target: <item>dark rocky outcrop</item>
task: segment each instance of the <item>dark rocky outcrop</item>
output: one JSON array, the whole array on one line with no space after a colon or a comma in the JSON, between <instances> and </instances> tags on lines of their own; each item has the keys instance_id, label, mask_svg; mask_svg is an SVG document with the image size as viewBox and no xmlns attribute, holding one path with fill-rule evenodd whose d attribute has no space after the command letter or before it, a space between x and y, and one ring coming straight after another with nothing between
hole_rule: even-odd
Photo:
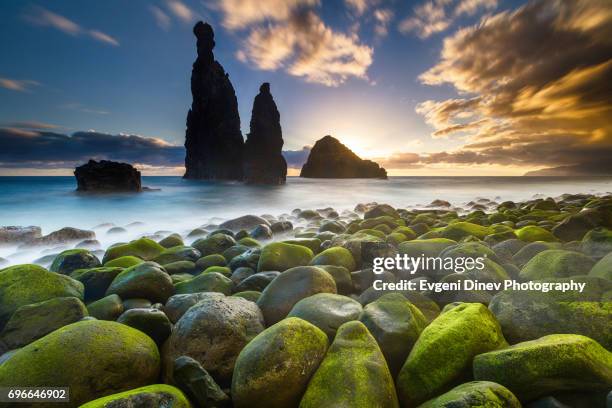
<instances>
[{"instance_id":1,"label":"dark rocky outcrop","mask_svg":"<svg viewBox=\"0 0 612 408\"><path fill-rule=\"evenodd\" d=\"M286 183L287 164L282 154L283 143L279 112L270 91L270 83L263 83L260 88L260 93L255 97L250 125L250 132L245 144L244 167L244 175L246 183L261 184L282 184Z\"/></svg>"},{"instance_id":2,"label":"dark rocky outcrop","mask_svg":"<svg viewBox=\"0 0 612 408\"><path fill-rule=\"evenodd\" d=\"M302 168L300 176L310 178L387 178L386 170L371 160L364 160L360 158L346 146L331 136L327 135L316 142L310 153L307 161Z\"/></svg>"},{"instance_id":3,"label":"dark rocky outcrop","mask_svg":"<svg viewBox=\"0 0 612 408\"><path fill-rule=\"evenodd\" d=\"M76 168L74 172L77 182L77 191L88 192L102 192L125 191L137 192L142 191L141 178L140 172L128 163L124 163L102 160L98 162L94 160L89 160L89 162Z\"/></svg>"},{"instance_id":4,"label":"dark rocky outcrop","mask_svg":"<svg viewBox=\"0 0 612 408\"><path fill-rule=\"evenodd\" d=\"M192 106L187 116L185 172L184 177L190 179L223 180L241 180L243 176L242 161L243 139L241 134L237 100L234 89L223 67L214 59L213 50L215 45L213 28L208 24L199 21L192 30L197 38L197 48L198 56L193 65L191 80L191 90L193 98Z\"/></svg>"}]
</instances>

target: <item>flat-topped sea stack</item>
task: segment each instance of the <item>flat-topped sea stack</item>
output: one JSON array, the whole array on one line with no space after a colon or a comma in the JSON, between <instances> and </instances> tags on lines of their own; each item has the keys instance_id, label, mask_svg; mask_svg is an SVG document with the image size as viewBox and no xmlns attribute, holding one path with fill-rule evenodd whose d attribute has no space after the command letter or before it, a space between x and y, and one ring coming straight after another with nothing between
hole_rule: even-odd
<instances>
[{"instance_id":1,"label":"flat-topped sea stack","mask_svg":"<svg viewBox=\"0 0 612 408\"><path fill-rule=\"evenodd\" d=\"M387 175L386 170L371 160L365 160L360 158L346 146L332 136L327 135L316 142L314 146L311 150L308 158L301 170L300 176L308 178L379 178L386 179Z\"/></svg>"},{"instance_id":2,"label":"flat-topped sea stack","mask_svg":"<svg viewBox=\"0 0 612 408\"><path fill-rule=\"evenodd\" d=\"M89 160L89 162L76 168L74 172L77 182L77 191L88 192L142 192L141 173L130 164L103 160L99 161Z\"/></svg>"},{"instance_id":3,"label":"flat-topped sea stack","mask_svg":"<svg viewBox=\"0 0 612 408\"><path fill-rule=\"evenodd\" d=\"M260 88L260 93L255 97L250 124L250 132L245 143L244 160L244 178L247 183L256 184L282 184L286 183L287 165L282 153L283 140L279 112L270 91L270 83L263 83Z\"/></svg>"},{"instance_id":4,"label":"flat-topped sea stack","mask_svg":"<svg viewBox=\"0 0 612 408\"><path fill-rule=\"evenodd\" d=\"M197 58L193 65L191 80L192 106L187 116L185 172L184 177L190 179L219 180L243 180L242 155L244 142L241 132L237 100L234 89L223 67L214 59L213 50L215 45L213 28L208 24L200 21L194 27L193 32L197 39Z\"/></svg>"}]
</instances>

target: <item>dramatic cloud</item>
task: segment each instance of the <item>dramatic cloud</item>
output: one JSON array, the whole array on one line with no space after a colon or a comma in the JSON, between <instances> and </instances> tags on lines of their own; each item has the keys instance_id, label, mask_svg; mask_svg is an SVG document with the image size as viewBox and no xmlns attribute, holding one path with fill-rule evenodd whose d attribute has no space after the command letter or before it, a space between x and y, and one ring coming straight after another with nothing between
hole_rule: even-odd
<instances>
[{"instance_id":1,"label":"dramatic cloud","mask_svg":"<svg viewBox=\"0 0 612 408\"><path fill-rule=\"evenodd\" d=\"M404 33L414 32L421 38L427 38L434 34L447 30L453 23L455 19L463 15L472 15L481 10L490 10L497 7L497 0L429 0L413 8L413 14L400 22L399 26L399 30Z\"/></svg>"},{"instance_id":2,"label":"dramatic cloud","mask_svg":"<svg viewBox=\"0 0 612 408\"><path fill-rule=\"evenodd\" d=\"M85 35L100 42L115 46L120 46L119 42L111 36L99 30L93 29L85 29L73 21L65 17L50 11L41 7L32 7L30 12L23 17L32 24L56 29L69 35L76 36Z\"/></svg>"},{"instance_id":3,"label":"dramatic cloud","mask_svg":"<svg viewBox=\"0 0 612 408\"><path fill-rule=\"evenodd\" d=\"M460 151L431 156L428 161L525 165L572 166L607 162L612 152L612 12L607 0L541 1L531 2L513 12L504 12L484 19L479 25L463 29L445 40L439 63L420 76L421 81L431 85L450 84L469 98L422 102L416 108L436 130L433 136L443 136L461 132L469 134L468 142Z\"/></svg>"},{"instance_id":4,"label":"dramatic cloud","mask_svg":"<svg viewBox=\"0 0 612 408\"><path fill-rule=\"evenodd\" d=\"M239 59L250 62L260 69L267 70L275 70L284 67L288 73L295 76L302 77L309 82L319 83L328 86L338 86L351 77L367 79L367 70L372 62L373 49L360 43L358 38L355 34L349 35L332 31L313 11L305 11L294 15L286 22L254 28L244 43L242 49L237 55Z\"/></svg>"},{"instance_id":5,"label":"dramatic cloud","mask_svg":"<svg viewBox=\"0 0 612 408\"><path fill-rule=\"evenodd\" d=\"M11 90L21 92L30 92L32 87L41 85L38 81L29 80L21 80L5 78L0 77L0 87Z\"/></svg>"},{"instance_id":6,"label":"dramatic cloud","mask_svg":"<svg viewBox=\"0 0 612 408\"><path fill-rule=\"evenodd\" d=\"M218 0L218 2L212 7L223 13L223 25L229 29L242 29L257 23L261 23L267 21L285 21L290 19L295 13L295 12L304 8L318 5L321 0Z\"/></svg>"}]
</instances>

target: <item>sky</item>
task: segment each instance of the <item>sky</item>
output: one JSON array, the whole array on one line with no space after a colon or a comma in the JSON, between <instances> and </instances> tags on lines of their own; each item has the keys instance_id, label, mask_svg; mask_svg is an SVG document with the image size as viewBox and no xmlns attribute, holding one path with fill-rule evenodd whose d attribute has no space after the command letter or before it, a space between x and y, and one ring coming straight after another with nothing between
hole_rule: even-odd
<instances>
[{"instance_id":1,"label":"sky","mask_svg":"<svg viewBox=\"0 0 612 408\"><path fill-rule=\"evenodd\" d=\"M296 174L315 141L330 133L361 156L378 161L392 175L520 175L537 169L556 168L578 173L612 171L608 158L612 153L612 3L608 0L220 0L110 0L94 2L57 0L0 2L0 175L70 175L74 166L94 157L132 162L147 174L183 174L185 118L191 102L189 82L196 51L192 27L197 20L207 21L215 28L215 56L229 75L237 94L243 134L247 134L253 100L262 82L269 82L281 115L285 154L292 174Z\"/></svg>"}]
</instances>

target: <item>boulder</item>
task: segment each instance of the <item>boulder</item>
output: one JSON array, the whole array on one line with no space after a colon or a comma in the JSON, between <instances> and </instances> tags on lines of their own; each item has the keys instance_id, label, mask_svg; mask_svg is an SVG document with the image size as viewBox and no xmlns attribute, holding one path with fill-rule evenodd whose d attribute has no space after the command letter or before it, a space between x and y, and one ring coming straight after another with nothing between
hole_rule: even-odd
<instances>
[{"instance_id":1,"label":"boulder","mask_svg":"<svg viewBox=\"0 0 612 408\"><path fill-rule=\"evenodd\" d=\"M443 313L425 328L416 342L404 364L397 378L397 389L401 405L407 407L414 407L446 391L455 384L471 377L471 361L476 355L503 347L506 343L499 325L490 311L483 304L473 303L463 303Z\"/></svg>"},{"instance_id":2,"label":"boulder","mask_svg":"<svg viewBox=\"0 0 612 408\"><path fill-rule=\"evenodd\" d=\"M596 229L589 231L584 237L581 244L582 251L588 255L596 258L600 258L612 252L612 230L604 228L596 228Z\"/></svg>"},{"instance_id":3,"label":"boulder","mask_svg":"<svg viewBox=\"0 0 612 408\"><path fill-rule=\"evenodd\" d=\"M238 297L207 297L190 308L180 319L176 324L164 347L163 356L165 368L164 375L166 382L171 382L174 361L181 356L188 356L199 362L206 371L210 373L215 380L222 384L228 384L231 380L235 362L243 347L264 330L263 317L259 309L254 303Z\"/></svg>"},{"instance_id":4,"label":"boulder","mask_svg":"<svg viewBox=\"0 0 612 408\"><path fill-rule=\"evenodd\" d=\"M95 268L101 266L100 260L96 256L86 249L73 249L64 251L57 255L54 260L49 269L50 271L68 275L78 269L84 269Z\"/></svg>"},{"instance_id":5,"label":"boulder","mask_svg":"<svg viewBox=\"0 0 612 408\"><path fill-rule=\"evenodd\" d=\"M349 321L358 320L363 308L360 303L355 300L345 296L329 293L319 293L303 299L296 303L288 315L288 317L297 317L312 323L326 333L332 342L339 327Z\"/></svg>"},{"instance_id":6,"label":"boulder","mask_svg":"<svg viewBox=\"0 0 612 408\"><path fill-rule=\"evenodd\" d=\"M100 320L104 320L115 321L124 311L124 307L121 298L115 294L113 294L88 304L87 307L89 315Z\"/></svg>"},{"instance_id":7,"label":"boulder","mask_svg":"<svg viewBox=\"0 0 612 408\"><path fill-rule=\"evenodd\" d=\"M165 248L171 248L176 246L180 246L184 245L184 242L182 238L179 234L173 233L158 242L159 244Z\"/></svg>"},{"instance_id":8,"label":"boulder","mask_svg":"<svg viewBox=\"0 0 612 408\"><path fill-rule=\"evenodd\" d=\"M479 408L483 407L500 408L521 408L522 406L520 402L512 392L500 384L488 381L471 381L460 385L447 392L420 405L419 408L438 408L445 407L460 408Z\"/></svg>"},{"instance_id":9,"label":"boulder","mask_svg":"<svg viewBox=\"0 0 612 408\"><path fill-rule=\"evenodd\" d=\"M193 247L200 251L202 256L205 256L213 254L221 254L227 249L237 244L235 240L231 235L220 233L215 234L205 238L201 238L192 243L192 247Z\"/></svg>"},{"instance_id":10,"label":"boulder","mask_svg":"<svg viewBox=\"0 0 612 408\"><path fill-rule=\"evenodd\" d=\"M380 204L372 207L364 212L364 219L368 219L377 218L383 216L388 216L394 218L400 218L399 214L396 209L391 206L387 204Z\"/></svg>"},{"instance_id":11,"label":"boulder","mask_svg":"<svg viewBox=\"0 0 612 408\"><path fill-rule=\"evenodd\" d=\"M85 164L80 166L75 169L74 173L77 183L77 191L84 192L138 192L142 191L141 174L138 170L128 163L123 163L104 160L98 161L90 160Z\"/></svg>"},{"instance_id":12,"label":"boulder","mask_svg":"<svg viewBox=\"0 0 612 408\"><path fill-rule=\"evenodd\" d=\"M87 301L97 300L105 296L106 291L116 276L124 270L124 268L118 267L98 267L100 268L82 269L76 270L70 274L70 277L81 282L84 286L84 299Z\"/></svg>"},{"instance_id":13,"label":"boulder","mask_svg":"<svg viewBox=\"0 0 612 408\"><path fill-rule=\"evenodd\" d=\"M160 368L160 359L157 347L149 337L139 331L119 323L95 320L87 320L65 326L22 348L0 366L0 387L37 387L43 385L47 387L63 387L70 386L70 402L63 405L69 408L77 407L86 402L97 398L147 385L156 382ZM34 403L26 406L38 407L43 405Z\"/></svg>"},{"instance_id":14,"label":"boulder","mask_svg":"<svg viewBox=\"0 0 612 408\"><path fill-rule=\"evenodd\" d=\"M534 340L521 343L499 350L487 352L476 356L473 363L474 377L478 380L493 381L506 387L522 400L529 400L563 391L608 391L612 386L612 354L595 341L587 337L573 334L553 334Z\"/></svg>"},{"instance_id":15,"label":"boulder","mask_svg":"<svg viewBox=\"0 0 612 408\"><path fill-rule=\"evenodd\" d=\"M334 280L336 284L337 289L337 293L343 295L350 295L353 291L353 285L352 278L351 274L348 269L342 266L328 265L318 265L318 267L324 270L330 274Z\"/></svg>"},{"instance_id":16,"label":"boulder","mask_svg":"<svg viewBox=\"0 0 612 408\"><path fill-rule=\"evenodd\" d=\"M196 292L198 293L184 294L176 294L170 297L163 308L164 313L166 314L172 323L176 323L184 314L187 310L202 300L212 298L222 298L225 296L221 293L213 292Z\"/></svg>"},{"instance_id":17,"label":"boulder","mask_svg":"<svg viewBox=\"0 0 612 408\"><path fill-rule=\"evenodd\" d=\"M109 248L105 252L102 263L106 266L122 266L120 265L109 265L106 263L119 257L133 256L146 261L149 261L162 253L166 249L153 240L146 238L140 238L140 239L129 242L131 243L116 245Z\"/></svg>"},{"instance_id":18,"label":"boulder","mask_svg":"<svg viewBox=\"0 0 612 408\"><path fill-rule=\"evenodd\" d=\"M534 256L521 270L519 276L520 280L540 280L550 278L562 278L588 274L595 263L591 258L579 252L563 250L545 250Z\"/></svg>"},{"instance_id":19,"label":"boulder","mask_svg":"<svg viewBox=\"0 0 612 408\"><path fill-rule=\"evenodd\" d=\"M192 104L187 116L185 172L184 178L191 179L222 180L242 180L243 176L242 162L244 141L241 133L237 99L228 75L220 64L214 59L213 50L215 45L213 28L208 24L200 21L194 27L193 32L197 39L197 58L193 65L191 81Z\"/></svg>"},{"instance_id":20,"label":"boulder","mask_svg":"<svg viewBox=\"0 0 612 408\"><path fill-rule=\"evenodd\" d=\"M264 290L280 273L275 271L270 271L266 272L261 272L248 276L237 284L235 290L236 292L249 291L256 291L260 292ZM237 270L244 269L245 268L240 268Z\"/></svg>"},{"instance_id":21,"label":"boulder","mask_svg":"<svg viewBox=\"0 0 612 408\"><path fill-rule=\"evenodd\" d=\"M335 338L323 360L310 381L305 393L300 402L300 408L316 408L325 406L365 408L373 407L386 408L399 408L393 378L388 368L384 357L376 341L361 322L352 321L344 324L339 328Z\"/></svg>"},{"instance_id":22,"label":"boulder","mask_svg":"<svg viewBox=\"0 0 612 408\"><path fill-rule=\"evenodd\" d=\"M310 262L314 255L311 249L301 245L288 244L283 242L275 242L266 245L262 250L257 266L257 271L278 271L282 272L294 267L306 265Z\"/></svg>"},{"instance_id":23,"label":"boulder","mask_svg":"<svg viewBox=\"0 0 612 408\"><path fill-rule=\"evenodd\" d=\"M345 267L349 271L354 271L356 268L356 264L354 259L351 253L348 249L341 247L332 247L323 251L318 254L310 261L310 265L318 266L319 265L329 265L340 266Z\"/></svg>"},{"instance_id":24,"label":"boulder","mask_svg":"<svg viewBox=\"0 0 612 408\"><path fill-rule=\"evenodd\" d=\"M559 240L549 231L541 227L533 225L529 225L519 229L515 231L516 235L520 240L528 242L544 241L545 242L555 242Z\"/></svg>"},{"instance_id":25,"label":"boulder","mask_svg":"<svg viewBox=\"0 0 612 408\"><path fill-rule=\"evenodd\" d=\"M200 259L202 255L199 250L198 250L190 246L181 245L166 249L154 258L151 260L161 265L165 265L171 263L181 261L188 261L195 262Z\"/></svg>"},{"instance_id":26,"label":"boulder","mask_svg":"<svg viewBox=\"0 0 612 408\"><path fill-rule=\"evenodd\" d=\"M31 239L23 244L22 246L36 246L51 245L72 243L79 241L95 239L95 234L93 231L85 230L69 227L65 227L59 230L54 231L44 236Z\"/></svg>"},{"instance_id":27,"label":"boulder","mask_svg":"<svg viewBox=\"0 0 612 408\"><path fill-rule=\"evenodd\" d=\"M609 253L596 263L590 271L588 275L592 277L598 277L607 279L612 281L612 253Z\"/></svg>"},{"instance_id":28,"label":"boulder","mask_svg":"<svg viewBox=\"0 0 612 408\"><path fill-rule=\"evenodd\" d=\"M264 224L268 225L270 223L268 221L261 217L253 215L246 215L226 221L220 224L220 228L231 230L236 232L242 230L250 230L256 227L257 225Z\"/></svg>"},{"instance_id":29,"label":"boulder","mask_svg":"<svg viewBox=\"0 0 612 408\"><path fill-rule=\"evenodd\" d=\"M308 158L301 170L300 176L310 178L387 178L386 170L371 160L364 160L359 157L347 147L331 136L328 135L317 141L310 151Z\"/></svg>"},{"instance_id":30,"label":"boulder","mask_svg":"<svg viewBox=\"0 0 612 408\"><path fill-rule=\"evenodd\" d=\"M309 381L323 359L328 347L328 340L325 333L310 323L298 318L287 318L263 331L244 347L237 359L232 379L231 392L233 404L237 408L247 407L252 408L276 408L297 407L307 387Z\"/></svg>"},{"instance_id":31,"label":"boulder","mask_svg":"<svg viewBox=\"0 0 612 408\"><path fill-rule=\"evenodd\" d=\"M335 282L330 274L320 268L309 266L304 266L290 269L281 274L268 285L257 302L264 316L267 325L270 326L285 318L294 306L300 300L318 293L337 293Z\"/></svg>"},{"instance_id":32,"label":"boulder","mask_svg":"<svg viewBox=\"0 0 612 408\"><path fill-rule=\"evenodd\" d=\"M167 316L160 310L153 308L132 308L127 310L118 317L117 322L121 323L139 330L147 335L157 343L160 347L169 336L172 330L172 325Z\"/></svg>"},{"instance_id":33,"label":"boulder","mask_svg":"<svg viewBox=\"0 0 612 408\"><path fill-rule=\"evenodd\" d=\"M109 287L106 292L107 295L116 294L122 298L126 299L131 298L144 298L154 302L158 302L165 303L168 298L174 294L174 287L170 276L159 264L152 262L145 262L126 269L116 276Z\"/></svg>"},{"instance_id":34,"label":"boulder","mask_svg":"<svg viewBox=\"0 0 612 408\"><path fill-rule=\"evenodd\" d=\"M230 406L230 399L226 393L221 389L209 373L195 360L187 356L181 356L174 361L173 368L173 378L178 387L186 393L190 400L194 401L198 406L203 407L220 408Z\"/></svg>"},{"instance_id":35,"label":"boulder","mask_svg":"<svg viewBox=\"0 0 612 408\"><path fill-rule=\"evenodd\" d=\"M270 91L270 83L262 83L259 94L255 97L250 124L250 132L245 143L244 166L244 175L246 183L257 184L269 184L276 185L286 183L287 164L282 154L283 143L279 112Z\"/></svg>"},{"instance_id":36,"label":"boulder","mask_svg":"<svg viewBox=\"0 0 612 408\"><path fill-rule=\"evenodd\" d=\"M233 281L221 273L210 271L209 272L205 272L189 280L177 283L175 286L175 293L180 294L187 294L201 292L218 292L227 295L231 293L233 286Z\"/></svg>"},{"instance_id":37,"label":"boulder","mask_svg":"<svg viewBox=\"0 0 612 408\"><path fill-rule=\"evenodd\" d=\"M112 260L108 261L104 263L104 267L114 268L117 267L122 269L127 268L145 262L144 260L138 257L130 255L125 256L121 256Z\"/></svg>"},{"instance_id":38,"label":"boulder","mask_svg":"<svg viewBox=\"0 0 612 408\"><path fill-rule=\"evenodd\" d=\"M192 406L181 390L172 386L165 384L154 384L107 396L91 401L78 408L122 408L153 407L176 408L191 408Z\"/></svg>"},{"instance_id":39,"label":"boulder","mask_svg":"<svg viewBox=\"0 0 612 408\"><path fill-rule=\"evenodd\" d=\"M37 226L30 226L26 227L18 226L4 226L0 228L0 245L10 245L23 243L27 242L32 241L42 236L41 232L41 228Z\"/></svg>"}]
</instances>

